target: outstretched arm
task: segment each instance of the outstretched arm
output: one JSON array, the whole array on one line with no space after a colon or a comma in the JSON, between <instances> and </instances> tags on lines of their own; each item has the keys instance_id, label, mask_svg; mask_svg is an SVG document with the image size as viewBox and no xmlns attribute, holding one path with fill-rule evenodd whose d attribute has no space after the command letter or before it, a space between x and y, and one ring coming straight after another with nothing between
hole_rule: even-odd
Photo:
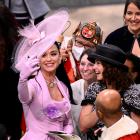
<instances>
[{"instance_id":1,"label":"outstretched arm","mask_svg":"<svg viewBox=\"0 0 140 140\"><path fill-rule=\"evenodd\" d=\"M38 66L39 60L37 58L33 57L31 58L29 58L25 63L20 72L20 76L18 86L19 98L22 103L28 103L32 98L33 89L31 85L28 85L28 78L39 69L39 64Z\"/></svg>"},{"instance_id":2,"label":"outstretched arm","mask_svg":"<svg viewBox=\"0 0 140 140\"><path fill-rule=\"evenodd\" d=\"M105 87L99 84L101 83L95 82L93 82L88 88L86 92L86 95L84 99L83 99L81 104L82 106L81 113L80 111L79 123L81 131L84 132L89 128L91 128L95 126L98 121L98 119L95 108L95 102L97 94Z\"/></svg>"}]
</instances>

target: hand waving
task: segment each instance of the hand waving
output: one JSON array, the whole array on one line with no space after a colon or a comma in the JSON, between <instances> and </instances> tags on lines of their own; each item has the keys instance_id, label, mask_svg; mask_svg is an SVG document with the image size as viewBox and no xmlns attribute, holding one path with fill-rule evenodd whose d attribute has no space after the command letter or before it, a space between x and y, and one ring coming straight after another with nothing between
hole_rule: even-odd
<instances>
[{"instance_id":1,"label":"hand waving","mask_svg":"<svg viewBox=\"0 0 140 140\"><path fill-rule=\"evenodd\" d=\"M30 76L36 72L40 69L39 64L39 59L35 56L27 58L27 60L22 68L20 72L20 79L28 79L29 77Z\"/></svg>"}]
</instances>

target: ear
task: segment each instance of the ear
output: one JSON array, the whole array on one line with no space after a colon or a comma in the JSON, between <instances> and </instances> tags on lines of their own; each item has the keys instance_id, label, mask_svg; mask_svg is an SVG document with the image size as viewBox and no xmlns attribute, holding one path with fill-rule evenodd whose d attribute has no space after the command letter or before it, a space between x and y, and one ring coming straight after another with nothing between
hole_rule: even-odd
<instances>
[{"instance_id":1,"label":"ear","mask_svg":"<svg viewBox=\"0 0 140 140\"><path fill-rule=\"evenodd\" d=\"M99 110L96 111L99 118L101 121L103 118L103 113Z\"/></svg>"},{"instance_id":2,"label":"ear","mask_svg":"<svg viewBox=\"0 0 140 140\"><path fill-rule=\"evenodd\" d=\"M138 72L133 72L132 74L134 81L138 75Z\"/></svg>"}]
</instances>

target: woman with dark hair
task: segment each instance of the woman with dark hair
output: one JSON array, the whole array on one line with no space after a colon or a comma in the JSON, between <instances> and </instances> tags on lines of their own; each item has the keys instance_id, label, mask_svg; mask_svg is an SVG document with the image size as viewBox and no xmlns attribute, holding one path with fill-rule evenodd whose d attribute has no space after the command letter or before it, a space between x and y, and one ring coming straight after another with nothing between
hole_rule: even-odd
<instances>
[{"instance_id":1,"label":"woman with dark hair","mask_svg":"<svg viewBox=\"0 0 140 140\"><path fill-rule=\"evenodd\" d=\"M124 11L123 17L124 19L124 26L110 33L105 40L104 44L105 43L112 44L117 46L123 50L124 52L128 53L132 53L138 56L140 56L140 1L138 0L126 0Z\"/></svg>"},{"instance_id":2,"label":"woman with dark hair","mask_svg":"<svg viewBox=\"0 0 140 140\"><path fill-rule=\"evenodd\" d=\"M1 110L0 119L0 124L2 124L6 127L7 131L7 134L10 138L10 140L19 140L21 136L20 122L21 122L22 107L21 104L18 99L18 95L17 88L19 76L17 72L16 74L11 68L12 62L11 57L12 59L12 53L14 46L18 39L17 26L16 21L13 16L10 12L8 8L2 5L0 5L0 87L1 91L0 98L0 112Z\"/></svg>"},{"instance_id":3,"label":"woman with dark hair","mask_svg":"<svg viewBox=\"0 0 140 140\"><path fill-rule=\"evenodd\" d=\"M140 86L140 58L136 56L133 54L127 54L125 65L128 66L129 70L131 73L135 83L139 86Z\"/></svg>"},{"instance_id":4,"label":"woman with dark hair","mask_svg":"<svg viewBox=\"0 0 140 140\"><path fill-rule=\"evenodd\" d=\"M55 41L58 36L63 32L63 29L67 21L69 16L66 10L62 10L58 11L48 17L42 21L36 26L33 24L24 28L24 29L19 30L20 35L24 37L22 41L20 42L18 46L20 49L16 51L14 67L20 72L20 76L18 86L19 99L22 104L24 110L24 114L26 125L26 131L24 135L20 140L32 140L30 139L39 140L55 140L50 133L50 131L59 131L70 134L73 133L73 126L71 114L71 103L74 103L69 81L67 83L68 78L63 79L62 80L63 76L67 76L64 70L64 66L59 64L61 64L61 57L59 49L59 44Z\"/></svg>"},{"instance_id":5,"label":"woman with dark hair","mask_svg":"<svg viewBox=\"0 0 140 140\"><path fill-rule=\"evenodd\" d=\"M88 128L92 128L93 126L93 130L95 130L103 126L102 122L98 122L98 118L96 114L95 107L95 102L97 94L101 91L105 89L115 89L119 91L121 95L123 103L122 105L122 111L127 115L129 115L129 111L126 108L126 104L124 104L127 100L130 95L132 100L140 96L140 91L134 83L131 75L128 71L128 67L124 65L125 59L126 61L126 56L124 52L119 48L113 45L105 44L101 45L98 45L96 51L89 56L88 60L94 63L94 70L96 74L97 78L97 82L94 82L88 87L85 99L81 102L82 108L80 116L80 127L82 131L87 131ZM94 135L93 137L96 139Z\"/></svg>"},{"instance_id":6,"label":"woman with dark hair","mask_svg":"<svg viewBox=\"0 0 140 140\"><path fill-rule=\"evenodd\" d=\"M140 58L132 54L128 54L127 57L125 64L127 67L128 65L129 70L132 74L132 78L133 78L135 82L139 89L140 87ZM127 107L130 112L130 115L133 120L137 122L139 130L138 128L138 131L139 135L140 133L140 105L139 101L140 99L138 98L134 100L131 100L131 96L129 99L128 97L127 103Z\"/></svg>"}]
</instances>

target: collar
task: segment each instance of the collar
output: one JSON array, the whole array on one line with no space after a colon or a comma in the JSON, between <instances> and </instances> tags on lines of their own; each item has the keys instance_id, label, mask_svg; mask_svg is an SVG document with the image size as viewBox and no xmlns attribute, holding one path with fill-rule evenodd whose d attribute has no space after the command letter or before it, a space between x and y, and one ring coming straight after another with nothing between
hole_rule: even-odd
<instances>
[{"instance_id":1,"label":"collar","mask_svg":"<svg viewBox=\"0 0 140 140\"><path fill-rule=\"evenodd\" d=\"M100 136L99 140L115 140L124 136L136 133L138 129L138 127L136 123L129 117L125 115L123 115L121 119L113 125L111 127L107 128L108 127L103 127L102 130L103 131L101 137Z\"/></svg>"}]
</instances>

